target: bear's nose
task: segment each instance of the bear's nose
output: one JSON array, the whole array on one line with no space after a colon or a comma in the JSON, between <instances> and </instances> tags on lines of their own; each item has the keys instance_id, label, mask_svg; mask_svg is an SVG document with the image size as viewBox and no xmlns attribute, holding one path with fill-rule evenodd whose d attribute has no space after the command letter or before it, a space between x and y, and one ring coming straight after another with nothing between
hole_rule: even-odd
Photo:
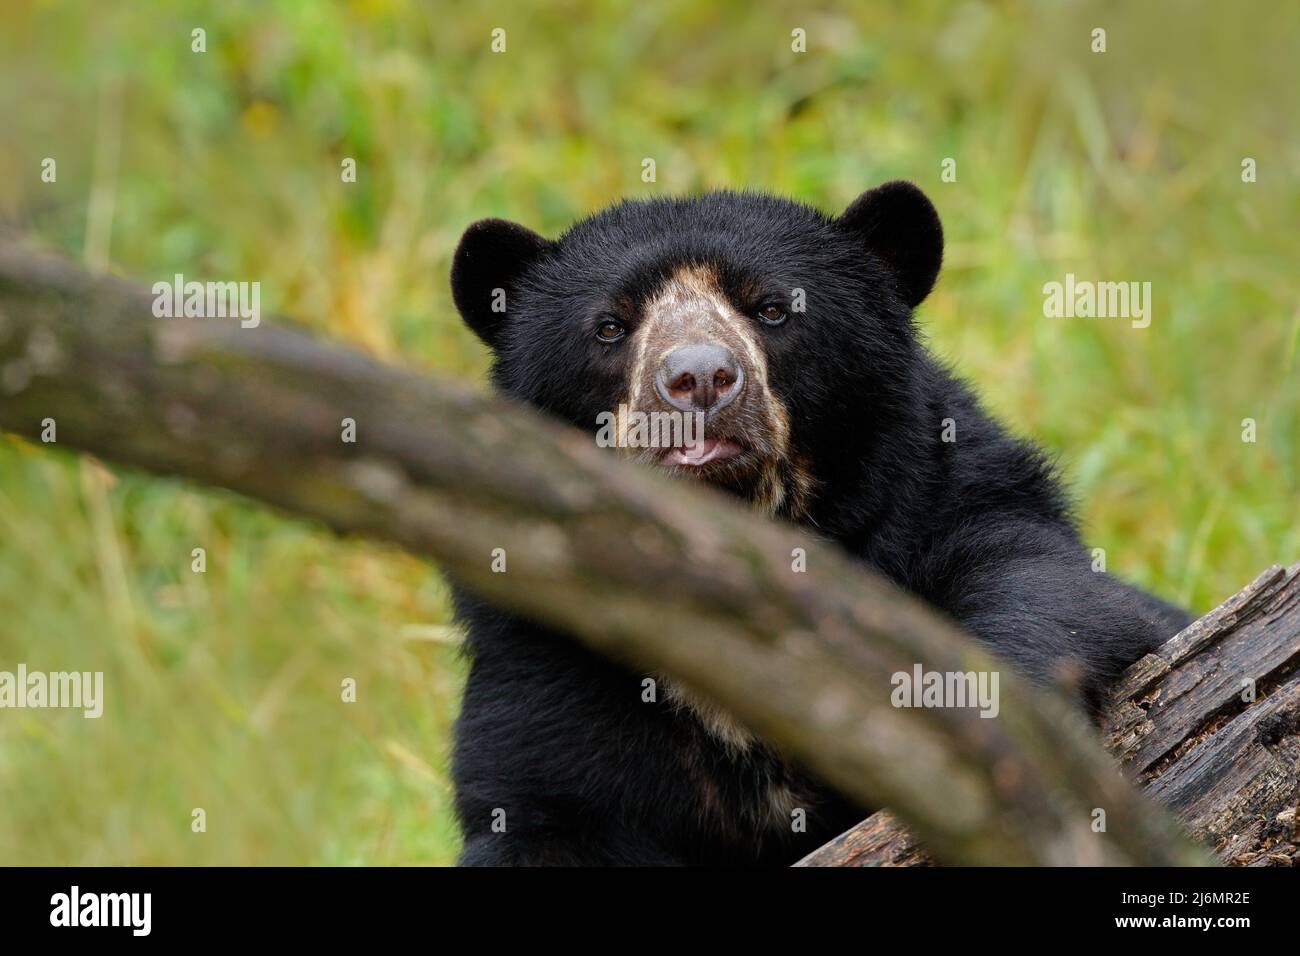
<instances>
[{"instance_id":1,"label":"bear's nose","mask_svg":"<svg viewBox=\"0 0 1300 956\"><path fill-rule=\"evenodd\" d=\"M656 388L662 398L670 405L682 411L702 411L712 413L719 411L732 401L741 390L744 380L743 368L730 350L720 344L706 343L681 346L673 350L663 359L655 377Z\"/></svg>"}]
</instances>

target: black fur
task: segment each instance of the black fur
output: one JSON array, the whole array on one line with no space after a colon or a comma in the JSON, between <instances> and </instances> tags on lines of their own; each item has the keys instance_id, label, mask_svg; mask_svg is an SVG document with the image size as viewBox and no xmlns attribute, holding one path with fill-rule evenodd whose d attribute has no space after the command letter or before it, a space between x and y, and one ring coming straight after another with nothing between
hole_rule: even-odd
<instances>
[{"instance_id":1,"label":"black fur","mask_svg":"<svg viewBox=\"0 0 1300 956\"><path fill-rule=\"evenodd\" d=\"M1025 673L1046 683L1073 673L1083 697L1095 709L1105 688L1123 668L1188 623L1187 613L1091 568L1060 485L1043 453L990 419L967 388L921 346L910 313L933 286L942 254L942 231L931 203L911 184L891 183L864 194L838 219L781 198L727 191L694 198L623 202L579 223L554 243L499 219L471 226L456 257L452 290L466 321L495 349L494 385L588 431L626 392L627 351L594 340L600 317L615 314L634 327L638 308L678 267L710 265L742 313L758 298L806 290L807 309L777 328L760 328L772 385L792 421L791 452L809 463L818 489L801 521L949 614ZM458 591L457 612L467 627L471 670L456 735L454 769L466 864L787 864L855 822L864 813L765 748L729 749L687 711L641 701L641 679L557 633L500 612ZM785 787L810 816L806 833L793 833L788 818L773 818L767 798ZM506 314L484 311L494 288L506 289ZM956 442L941 441L944 419L955 422ZM496 809L505 810L506 833L491 828Z\"/></svg>"}]
</instances>

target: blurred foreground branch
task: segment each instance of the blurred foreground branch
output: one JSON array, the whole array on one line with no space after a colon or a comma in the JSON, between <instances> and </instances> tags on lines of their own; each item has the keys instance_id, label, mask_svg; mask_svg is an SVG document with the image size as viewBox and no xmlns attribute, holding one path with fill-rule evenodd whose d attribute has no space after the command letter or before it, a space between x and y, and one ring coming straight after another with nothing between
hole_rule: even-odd
<instances>
[{"instance_id":1,"label":"blurred foreground branch","mask_svg":"<svg viewBox=\"0 0 1300 956\"><path fill-rule=\"evenodd\" d=\"M556 425L530 409L391 367L272 322L245 329L235 319L153 318L148 291L0 240L0 426L37 441L53 422L58 444L132 466L224 487L348 532L384 539L436 560L445 571L501 605L571 632L594 648L648 670L667 672L706 695L834 785L870 805L891 806L944 862L996 864L1187 864L1208 859L1161 810L1122 779L1086 724L1059 697L1026 684L950 623L823 541L760 517L716 493L635 468L596 448L590 436ZM998 719L981 719L975 709L900 709L890 706L891 676L918 663L940 672L999 670L1001 707ZM492 549L506 549L508 574L492 573ZM807 573L790 572L794 548L805 548ZM1093 832L1094 807L1107 811L1106 832ZM355 421L355 443L342 441L344 418Z\"/></svg>"}]
</instances>

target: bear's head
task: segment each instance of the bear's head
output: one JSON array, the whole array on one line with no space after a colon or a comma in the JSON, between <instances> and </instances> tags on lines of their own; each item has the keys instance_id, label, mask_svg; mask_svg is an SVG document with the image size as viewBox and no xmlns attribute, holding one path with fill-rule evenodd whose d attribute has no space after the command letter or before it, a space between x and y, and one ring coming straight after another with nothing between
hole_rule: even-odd
<instances>
[{"instance_id":1,"label":"bear's head","mask_svg":"<svg viewBox=\"0 0 1300 956\"><path fill-rule=\"evenodd\" d=\"M753 193L717 192L695 197L624 201L577 223L555 241L505 220L485 219L468 227L454 256L451 291L464 321L494 352L493 380L500 390L592 432L613 431L637 458L735 492L770 513L814 520L813 503L846 478L862 481L888 430L907 420L921 363L910 311L928 295L940 267L943 234L936 210L917 186L893 181L863 193L837 218L793 201Z\"/></svg>"}]
</instances>

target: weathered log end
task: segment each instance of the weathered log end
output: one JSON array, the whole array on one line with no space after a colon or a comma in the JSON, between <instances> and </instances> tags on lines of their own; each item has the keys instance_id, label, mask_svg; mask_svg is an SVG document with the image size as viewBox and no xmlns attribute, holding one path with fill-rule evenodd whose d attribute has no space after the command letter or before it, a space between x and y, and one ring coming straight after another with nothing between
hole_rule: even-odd
<instances>
[{"instance_id":1,"label":"weathered log end","mask_svg":"<svg viewBox=\"0 0 1300 956\"><path fill-rule=\"evenodd\" d=\"M1300 865L1300 830L1297 826L1297 806L1300 802L1300 562L1287 568L1273 566L1242 590L1128 669L1115 686L1104 722L1105 743L1127 776L1171 810L1226 865ZM931 865L924 852L888 812L882 811L805 857L797 866L902 866Z\"/></svg>"},{"instance_id":2,"label":"weathered log end","mask_svg":"<svg viewBox=\"0 0 1300 956\"><path fill-rule=\"evenodd\" d=\"M910 834L889 811L879 811L858 825L798 861L794 866L878 866L889 867L934 865Z\"/></svg>"},{"instance_id":3,"label":"weathered log end","mask_svg":"<svg viewBox=\"0 0 1300 956\"><path fill-rule=\"evenodd\" d=\"M1292 865L1300 862L1295 814L1300 797L1300 563L1287 568L1272 567L1244 589L1132 667L1117 686L1108 715L1106 743L1129 777L1175 813L1225 864Z\"/></svg>"}]
</instances>

